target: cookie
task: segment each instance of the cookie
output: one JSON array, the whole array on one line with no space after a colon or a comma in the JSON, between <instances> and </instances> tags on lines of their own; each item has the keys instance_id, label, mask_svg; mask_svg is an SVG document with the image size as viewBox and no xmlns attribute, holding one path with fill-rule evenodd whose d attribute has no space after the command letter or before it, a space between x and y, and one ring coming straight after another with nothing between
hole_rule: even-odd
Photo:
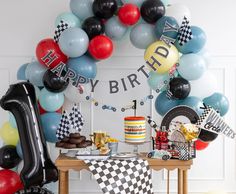
<instances>
[{"instance_id":1,"label":"cookie","mask_svg":"<svg viewBox=\"0 0 236 194\"><path fill-rule=\"evenodd\" d=\"M76 148L76 144L66 143L65 142L63 148L67 149L71 149Z\"/></svg>"},{"instance_id":2,"label":"cookie","mask_svg":"<svg viewBox=\"0 0 236 194\"><path fill-rule=\"evenodd\" d=\"M70 143L74 144L78 144L86 140L86 137L85 136L81 136L77 138L70 138Z\"/></svg>"},{"instance_id":3,"label":"cookie","mask_svg":"<svg viewBox=\"0 0 236 194\"><path fill-rule=\"evenodd\" d=\"M80 137L80 133L71 133L70 136L70 138L76 138Z\"/></svg>"},{"instance_id":4,"label":"cookie","mask_svg":"<svg viewBox=\"0 0 236 194\"><path fill-rule=\"evenodd\" d=\"M61 142L65 142L65 143L69 142L70 138L68 137L64 137L61 141Z\"/></svg>"},{"instance_id":5,"label":"cookie","mask_svg":"<svg viewBox=\"0 0 236 194\"><path fill-rule=\"evenodd\" d=\"M64 146L64 142L58 141L60 142L56 142L56 147L63 147Z\"/></svg>"}]
</instances>

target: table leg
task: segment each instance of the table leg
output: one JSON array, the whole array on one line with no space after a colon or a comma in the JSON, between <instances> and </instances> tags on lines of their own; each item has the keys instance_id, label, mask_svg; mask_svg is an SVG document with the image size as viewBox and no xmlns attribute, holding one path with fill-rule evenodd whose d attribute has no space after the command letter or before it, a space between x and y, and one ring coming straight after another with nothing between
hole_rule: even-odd
<instances>
[{"instance_id":1,"label":"table leg","mask_svg":"<svg viewBox=\"0 0 236 194\"><path fill-rule=\"evenodd\" d=\"M188 182L187 177L188 179L187 174L187 170L184 170L183 173L183 194L187 194L188 192Z\"/></svg>"},{"instance_id":2,"label":"table leg","mask_svg":"<svg viewBox=\"0 0 236 194\"><path fill-rule=\"evenodd\" d=\"M69 194L69 190L68 179L68 171L61 171L60 169L59 174L59 194Z\"/></svg>"},{"instance_id":3,"label":"table leg","mask_svg":"<svg viewBox=\"0 0 236 194\"><path fill-rule=\"evenodd\" d=\"M178 194L183 194L183 170L179 169L178 170Z\"/></svg>"}]
</instances>

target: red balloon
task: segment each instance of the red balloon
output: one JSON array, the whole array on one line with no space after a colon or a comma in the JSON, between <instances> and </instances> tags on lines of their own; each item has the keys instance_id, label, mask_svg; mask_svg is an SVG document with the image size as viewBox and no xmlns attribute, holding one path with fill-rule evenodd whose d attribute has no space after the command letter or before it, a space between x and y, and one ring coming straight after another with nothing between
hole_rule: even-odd
<instances>
[{"instance_id":1,"label":"red balloon","mask_svg":"<svg viewBox=\"0 0 236 194\"><path fill-rule=\"evenodd\" d=\"M68 58L67 57L60 49L58 44L52 39L42 39L38 44L36 48L36 55L39 62L47 67L51 69L58 65L61 62L66 63ZM48 58L43 60L44 57L45 59L48 54Z\"/></svg>"},{"instance_id":2,"label":"red balloon","mask_svg":"<svg viewBox=\"0 0 236 194\"><path fill-rule=\"evenodd\" d=\"M47 111L43 109L39 102L38 103L38 104L40 115L42 115L46 113L47 113ZM56 111L54 111L61 114L62 112L62 107Z\"/></svg>"},{"instance_id":3,"label":"red balloon","mask_svg":"<svg viewBox=\"0 0 236 194\"><path fill-rule=\"evenodd\" d=\"M13 194L18 191L18 190L23 189L23 185L20 179L20 177L16 172L9 170L0 170L0 194Z\"/></svg>"},{"instance_id":4,"label":"red balloon","mask_svg":"<svg viewBox=\"0 0 236 194\"><path fill-rule=\"evenodd\" d=\"M126 4L124 5L119 9L118 14L119 20L120 20L122 24L130 26L136 24L138 21L140 17L140 13L139 9L136 5L130 4Z\"/></svg>"},{"instance_id":5,"label":"red balloon","mask_svg":"<svg viewBox=\"0 0 236 194\"><path fill-rule=\"evenodd\" d=\"M200 141L201 140L196 140L195 142L196 146L196 150L201 151L199 150L203 150L208 147L209 143Z\"/></svg>"},{"instance_id":6,"label":"red balloon","mask_svg":"<svg viewBox=\"0 0 236 194\"><path fill-rule=\"evenodd\" d=\"M107 58L111 56L113 51L113 44L109 37L102 35L100 35L95 37L90 41L88 50L92 57L93 57L98 60L106 59Z\"/></svg>"}]
</instances>

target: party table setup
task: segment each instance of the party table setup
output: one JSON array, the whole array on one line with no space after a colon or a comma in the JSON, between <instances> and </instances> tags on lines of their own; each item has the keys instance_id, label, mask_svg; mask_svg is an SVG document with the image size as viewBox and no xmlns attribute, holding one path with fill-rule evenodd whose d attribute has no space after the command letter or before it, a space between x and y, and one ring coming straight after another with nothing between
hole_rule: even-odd
<instances>
[{"instance_id":1,"label":"party table setup","mask_svg":"<svg viewBox=\"0 0 236 194\"><path fill-rule=\"evenodd\" d=\"M152 170L167 170L167 179L166 192L170 194L170 171L177 170L177 194L188 194L188 171L194 163L198 151L206 149L212 141L216 140L220 134L234 140L236 134L223 118L229 109L229 101L225 95L216 91L214 75L208 70L208 58L207 53L204 49L206 42L206 34L200 27L191 25L190 10L185 5L171 4L164 0L70 0L70 12L65 12L58 15L55 21L55 30L51 38L45 38L36 45L35 56L34 60L21 66L17 73L18 83L12 84L0 101L0 106L9 113L9 118L0 129L0 141L2 146L0 150L0 185L0 194L54 193L43 186L58 181L58 194L69 194L69 174L70 170L80 171L85 169L91 172L100 187L102 192L106 194L137 194L154 194L152 179ZM102 81L96 78L98 72L103 70L98 67L102 61L111 57L115 50L116 42L120 41L124 36L128 36L133 46L144 51L144 65L136 67L137 71L118 80L109 80L109 93L103 92L104 96L115 94L121 91L125 92L141 85L139 78L140 74L145 77L151 92L142 97L132 96L133 100L122 106L103 102L94 97L95 92ZM112 115L118 113L123 116L115 122L123 124L123 128L118 128L122 133L122 137L116 137L105 130L93 125L90 130L86 125L91 119L82 112L81 103L89 103L102 114L106 111ZM151 105L157 113L148 115L137 108ZM47 143L52 143L54 152L59 153L54 163L51 158ZM138 151L141 145L146 148L151 147L147 152ZM124 146L133 148L133 151L120 151ZM65 106L67 100L71 104L70 108Z\"/></svg>"}]
</instances>

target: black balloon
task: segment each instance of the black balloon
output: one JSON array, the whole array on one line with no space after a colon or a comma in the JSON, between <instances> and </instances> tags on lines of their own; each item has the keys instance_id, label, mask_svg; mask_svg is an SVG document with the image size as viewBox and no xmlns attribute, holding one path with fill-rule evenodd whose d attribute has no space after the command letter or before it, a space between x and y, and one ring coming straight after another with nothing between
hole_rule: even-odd
<instances>
[{"instance_id":1,"label":"black balloon","mask_svg":"<svg viewBox=\"0 0 236 194\"><path fill-rule=\"evenodd\" d=\"M58 180L58 173L57 169L51 160L48 153L47 146L43 132L41 123L40 118L34 86L32 84L25 82L16 84L11 85L5 96L4 95L0 101L0 104L2 108L9 111L13 113L17 123L20 139L22 149L23 153L24 166L20 174L22 182L26 188L33 186L41 186L47 183Z\"/></svg>"},{"instance_id":2,"label":"black balloon","mask_svg":"<svg viewBox=\"0 0 236 194\"><path fill-rule=\"evenodd\" d=\"M141 15L144 20L148 23L154 23L163 16L165 15L165 7L161 0L145 0L141 7Z\"/></svg>"},{"instance_id":3,"label":"black balloon","mask_svg":"<svg viewBox=\"0 0 236 194\"><path fill-rule=\"evenodd\" d=\"M69 83L68 81L63 80L63 78L58 76L50 70L47 70L44 75L43 78L43 83L47 90L48 90L52 92L56 93L64 91L67 87Z\"/></svg>"},{"instance_id":4,"label":"black balloon","mask_svg":"<svg viewBox=\"0 0 236 194\"><path fill-rule=\"evenodd\" d=\"M169 83L169 90L173 96L174 98L181 99L185 99L189 94L191 90L191 87L189 81L185 79L180 77L178 77L171 79L171 81Z\"/></svg>"},{"instance_id":5,"label":"black balloon","mask_svg":"<svg viewBox=\"0 0 236 194\"><path fill-rule=\"evenodd\" d=\"M18 191L14 194L53 194L52 192L45 188L37 187L33 186L35 187L31 187L25 190L26 189Z\"/></svg>"},{"instance_id":6,"label":"black balloon","mask_svg":"<svg viewBox=\"0 0 236 194\"><path fill-rule=\"evenodd\" d=\"M18 155L16 149L16 147L12 145L7 145L0 148L0 167L5 169L9 169L13 168L17 166L21 160L21 159Z\"/></svg>"},{"instance_id":7,"label":"black balloon","mask_svg":"<svg viewBox=\"0 0 236 194\"><path fill-rule=\"evenodd\" d=\"M94 17L90 17L88 18L84 21L82 25L82 29L86 32L89 37L89 39L91 39L95 37L96 36L103 34L105 30L104 24L102 23L101 19Z\"/></svg>"},{"instance_id":8,"label":"black balloon","mask_svg":"<svg viewBox=\"0 0 236 194\"><path fill-rule=\"evenodd\" d=\"M211 132L203 129L202 128L198 137L198 139L204 142L211 142L215 140L218 136L218 134Z\"/></svg>"},{"instance_id":9,"label":"black balloon","mask_svg":"<svg viewBox=\"0 0 236 194\"><path fill-rule=\"evenodd\" d=\"M112 17L116 12L118 7L117 4L116 0L94 0L93 5L93 11L94 15L100 18L104 19L108 19Z\"/></svg>"}]
</instances>

